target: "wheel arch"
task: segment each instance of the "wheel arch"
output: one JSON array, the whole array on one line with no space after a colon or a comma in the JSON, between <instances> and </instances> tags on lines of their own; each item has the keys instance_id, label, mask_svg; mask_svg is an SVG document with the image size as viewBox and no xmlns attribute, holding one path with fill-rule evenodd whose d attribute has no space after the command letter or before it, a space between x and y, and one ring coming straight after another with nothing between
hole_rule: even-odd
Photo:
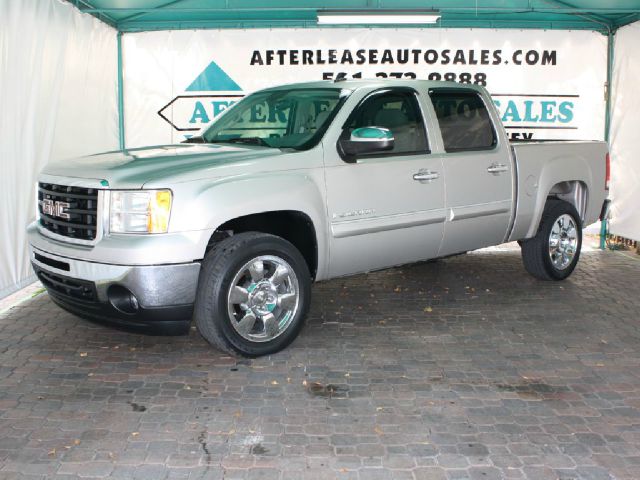
<instances>
[{"instance_id":1,"label":"wheel arch","mask_svg":"<svg viewBox=\"0 0 640 480\"><path fill-rule=\"evenodd\" d=\"M232 177L212 182L206 179L196 188L190 186L191 198L177 209L176 218L182 223L175 228L198 231L198 258L202 259L214 243L235 233L254 231L273 234L288 240L303 253L314 279L323 279L326 275L328 259L328 246L323 171L318 169L260 173L248 176Z\"/></svg>"},{"instance_id":2,"label":"wheel arch","mask_svg":"<svg viewBox=\"0 0 640 480\"><path fill-rule=\"evenodd\" d=\"M588 202L588 186L584 181L578 180L572 180L570 181L562 181L557 183L552 186L547 196L547 199L554 198L565 201L573 205L579 215L582 222L584 222L586 214Z\"/></svg>"},{"instance_id":3,"label":"wheel arch","mask_svg":"<svg viewBox=\"0 0 640 480\"><path fill-rule=\"evenodd\" d=\"M562 200L572 205L578 213L581 222L583 226L588 215L589 201L589 188L586 179L575 179L573 180L561 180L553 182L546 188L541 188L536 202L533 219L525 238L530 238L534 236L538 230L545 206L550 199L555 199Z\"/></svg>"},{"instance_id":4,"label":"wheel arch","mask_svg":"<svg viewBox=\"0 0 640 480\"><path fill-rule=\"evenodd\" d=\"M255 213L250 213L232 218L219 225L211 235L207 244L205 255L220 241L236 234L246 232L260 232L275 235L288 241L298 249L304 258L314 280L318 272L319 264L318 239L316 226L310 216L303 211L295 210L272 210Z\"/></svg>"}]
</instances>

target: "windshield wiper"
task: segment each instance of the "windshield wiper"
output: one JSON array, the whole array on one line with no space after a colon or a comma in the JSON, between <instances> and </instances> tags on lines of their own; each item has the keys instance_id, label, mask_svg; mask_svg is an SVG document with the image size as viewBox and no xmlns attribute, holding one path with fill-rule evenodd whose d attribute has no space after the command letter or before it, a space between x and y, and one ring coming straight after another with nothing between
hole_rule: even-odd
<instances>
[{"instance_id":1,"label":"windshield wiper","mask_svg":"<svg viewBox=\"0 0 640 480\"><path fill-rule=\"evenodd\" d=\"M182 143L206 143L203 137L199 136L193 136L189 138L188 138L181 142Z\"/></svg>"},{"instance_id":2,"label":"windshield wiper","mask_svg":"<svg viewBox=\"0 0 640 480\"><path fill-rule=\"evenodd\" d=\"M239 137L235 138L215 140L210 143L238 143L268 147L272 148L265 140L259 137Z\"/></svg>"}]
</instances>

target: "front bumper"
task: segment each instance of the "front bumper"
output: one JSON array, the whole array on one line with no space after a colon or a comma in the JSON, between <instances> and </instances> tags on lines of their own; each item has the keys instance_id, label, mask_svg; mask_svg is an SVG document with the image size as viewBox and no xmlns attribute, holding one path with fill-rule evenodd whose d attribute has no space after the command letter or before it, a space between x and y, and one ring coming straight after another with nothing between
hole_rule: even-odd
<instances>
[{"instance_id":1,"label":"front bumper","mask_svg":"<svg viewBox=\"0 0 640 480\"><path fill-rule=\"evenodd\" d=\"M31 261L35 272L55 303L79 316L130 327L148 327L154 325L165 333L183 333L187 330L192 315L200 267L198 262L164 265L129 266L105 264L61 256L30 245Z\"/></svg>"}]
</instances>

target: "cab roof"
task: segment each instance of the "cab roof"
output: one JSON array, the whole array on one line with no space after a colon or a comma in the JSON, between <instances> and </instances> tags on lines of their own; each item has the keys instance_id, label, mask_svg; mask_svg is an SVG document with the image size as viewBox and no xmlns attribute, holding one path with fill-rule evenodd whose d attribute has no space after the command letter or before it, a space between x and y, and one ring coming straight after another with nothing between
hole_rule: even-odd
<instances>
[{"instance_id":1,"label":"cab roof","mask_svg":"<svg viewBox=\"0 0 640 480\"><path fill-rule=\"evenodd\" d=\"M372 78L374 79L353 79L333 81L327 80L294 83L275 86L264 89L261 91L272 91L286 89L333 88L337 88L355 91L364 88L409 87L423 90L431 88L461 88L477 90L483 90L478 85L470 84L461 84L456 82L448 81L418 80L406 79Z\"/></svg>"}]
</instances>

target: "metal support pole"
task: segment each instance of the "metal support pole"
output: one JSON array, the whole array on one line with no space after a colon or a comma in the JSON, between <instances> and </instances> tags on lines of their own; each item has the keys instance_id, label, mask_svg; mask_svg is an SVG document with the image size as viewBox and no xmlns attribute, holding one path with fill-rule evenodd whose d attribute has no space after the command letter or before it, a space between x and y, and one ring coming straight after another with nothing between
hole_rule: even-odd
<instances>
[{"instance_id":1,"label":"metal support pole","mask_svg":"<svg viewBox=\"0 0 640 480\"><path fill-rule=\"evenodd\" d=\"M122 32L117 32L117 82L118 104L118 114L119 136L119 146L120 150L124 150L125 148L124 101L123 87L124 83L123 77L122 54Z\"/></svg>"},{"instance_id":2,"label":"metal support pole","mask_svg":"<svg viewBox=\"0 0 640 480\"><path fill-rule=\"evenodd\" d=\"M605 102L606 100L605 113L605 141L608 143L610 139L611 107L612 74L614 53L614 30L609 30L607 38L607 68L606 91ZM606 247L607 225L607 219L605 218L601 220L600 233L600 239L599 246L603 251Z\"/></svg>"}]
</instances>

